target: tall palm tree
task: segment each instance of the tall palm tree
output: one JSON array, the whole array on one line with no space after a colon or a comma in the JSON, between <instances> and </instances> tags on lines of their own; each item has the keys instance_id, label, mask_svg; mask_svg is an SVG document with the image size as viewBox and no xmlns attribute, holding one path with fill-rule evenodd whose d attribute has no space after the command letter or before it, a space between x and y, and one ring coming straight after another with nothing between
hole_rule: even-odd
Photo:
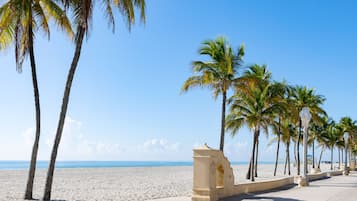
<instances>
[{"instance_id":1,"label":"tall palm tree","mask_svg":"<svg viewBox=\"0 0 357 201\"><path fill-rule=\"evenodd\" d=\"M192 62L192 67L193 73L198 74L190 77L186 80L182 87L181 92L185 92L194 87L207 87L213 90L213 97L216 98L222 93L222 105L221 122L220 145L220 149L222 152L224 148L225 126L226 107L227 93L231 86L232 87L235 82L239 82L240 80L237 76L239 71L242 67L244 52L244 47L245 46L241 45L236 52L229 44L227 40L223 37L218 37L214 40L210 40L204 41L202 45L199 49L199 54L209 56L211 60L209 61L196 61Z\"/></svg>"},{"instance_id":2,"label":"tall palm tree","mask_svg":"<svg viewBox=\"0 0 357 201\"><path fill-rule=\"evenodd\" d=\"M274 171L273 175L276 176L277 169L279 157L280 146L282 131L282 124L281 119L279 116L277 121L276 119L273 123L272 129L274 134L276 135L275 137L271 139L270 143L267 145L270 146L273 142L277 142L276 157L274 169Z\"/></svg>"},{"instance_id":3,"label":"tall palm tree","mask_svg":"<svg viewBox=\"0 0 357 201\"><path fill-rule=\"evenodd\" d=\"M356 138L357 132L357 121L354 121L350 118L352 117L342 117L340 120L339 124L340 128L341 126L342 132L346 132L349 133L351 141L355 138Z\"/></svg>"},{"instance_id":4,"label":"tall palm tree","mask_svg":"<svg viewBox=\"0 0 357 201\"><path fill-rule=\"evenodd\" d=\"M331 163L330 170L333 170L333 151L335 147L337 142L341 135L341 130L334 121L331 121L328 126L327 129L326 135L324 136L325 138L326 147L327 147L330 149L331 153Z\"/></svg>"},{"instance_id":5,"label":"tall palm tree","mask_svg":"<svg viewBox=\"0 0 357 201\"><path fill-rule=\"evenodd\" d=\"M272 73L268 70L266 65L262 65L254 64L250 66L249 66L248 70L245 71L243 77L241 78L245 80L245 82L240 82L235 85L236 90L242 90L240 91L244 93L248 93L250 92L246 90L246 86L250 84L250 88L261 87L267 86L271 81L272 75ZM256 142L256 150L255 159L254 166L255 164L254 171L255 177L258 177L258 165L259 143L259 133ZM282 95L278 93L285 93L281 91L285 90L284 89L282 84L275 82L274 83L274 87L276 95L277 96ZM251 178L250 177L250 169L248 169L247 175L247 179Z\"/></svg>"},{"instance_id":6,"label":"tall palm tree","mask_svg":"<svg viewBox=\"0 0 357 201\"><path fill-rule=\"evenodd\" d=\"M288 116L288 104L285 104L286 106L285 110L286 111L277 113L276 116L275 120L273 121L272 128L273 132L276 136L277 137L273 138L271 142L277 141L276 162L275 160L274 174L272 175L276 176L277 168L278 164L280 145L281 140L282 142L283 128L283 123L284 117ZM276 92L279 93L276 95L280 96L282 102L287 102L286 96L288 87L285 82L280 83L276 82L275 82L277 86L280 86L280 90Z\"/></svg>"},{"instance_id":7,"label":"tall palm tree","mask_svg":"<svg viewBox=\"0 0 357 201\"><path fill-rule=\"evenodd\" d=\"M315 168L315 142L323 133L324 125L324 121L327 121L327 117L321 117L319 123L313 122L312 123L310 126L308 139L308 143L312 148L312 168Z\"/></svg>"},{"instance_id":8,"label":"tall palm tree","mask_svg":"<svg viewBox=\"0 0 357 201\"><path fill-rule=\"evenodd\" d=\"M291 92L292 102L294 103L296 110L294 111L299 112L300 112L303 107L308 107L312 116L312 122L320 122L321 120L320 116L326 115L326 113L322 108L322 104L324 103L325 99L322 95L316 95L314 89L309 89L306 87L297 86L293 88L292 88ZM299 115L295 114L295 117L297 117L297 122L295 122L298 126L298 128L297 133L298 131L297 140L297 174L300 175L300 156L299 151L300 143L302 140L302 123L301 119Z\"/></svg>"},{"instance_id":9,"label":"tall palm tree","mask_svg":"<svg viewBox=\"0 0 357 201\"><path fill-rule=\"evenodd\" d=\"M291 175L290 162L290 145L291 141L295 136L296 135L295 126L291 124L289 119L284 119L283 123L282 124L282 140L285 144L286 150L286 158L284 168L284 176L286 173L286 167L288 167L288 175Z\"/></svg>"},{"instance_id":10,"label":"tall palm tree","mask_svg":"<svg viewBox=\"0 0 357 201\"><path fill-rule=\"evenodd\" d=\"M341 132L343 133L347 132L349 134L348 147L352 147L353 141L356 139L357 131L357 121L353 121L350 117L342 117L340 120L339 124L338 124L341 129ZM338 144L342 154L345 151L343 151L346 147L345 148L345 143L343 137L342 133L341 135ZM342 161L344 160L343 155L342 156Z\"/></svg>"},{"instance_id":11,"label":"tall palm tree","mask_svg":"<svg viewBox=\"0 0 357 201\"><path fill-rule=\"evenodd\" d=\"M36 31L40 30L47 34L48 38L50 37L49 20L54 19L57 24L71 36L73 35L70 23L63 10L56 3L56 1L50 0L36 0L38 1L30 0L26 1L14 0L10 0L1 6L0 11L0 50L3 50L11 44L14 44L16 65L17 71L22 73L22 65L27 55L29 55L34 95L36 124L35 134L35 138L32 150L28 178L24 198L27 199L33 199L33 185L36 167L38 149L39 145L41 125L40 110L40 101L36 66L34 48L34 36Z\"/></svg>"},{"instance_id":12,"label":"tall palm tree","mask_svg":"<svg viewBox=\"0 0 357 201\"><path fill-rule=\"evenodd\" d=\"M83 40L86 35L90 32L90 27L92 19L93 7L93 0L62 0L66 9L70 7L73 12L73 22L76 27L75 42L75 50L71 65L68 74L64 93L62 101L61 111L60 113L58 125L55 137L54 143L51 154L50 162L47 174L44 195L42 200L50 200L52 187L54 170L57 154L64 126L67 110L71 88L73 80L77 67L82 47ZM108 18L109 23L113 25L113 32L114 30L114 19L112 7L117 7L123 16L127 23L129 31L131 27L135 22L135 8L139 9L140 15L141 20L145 22L145 0L136 0L114 1L108 1L102 1L104 5L105 10L105 14Z\"/></svg>"},{"instance_id":13,"label":"tall palm tree","mask_svg":"<svg viewBox=\"0 0 357 201\"><path fill-rule=\"evenodd\" d=\"M236 135L237 132L244 124L253 131L253 139L251 159L250 161L249 170L247 177L254 181L255 173L255 164L257 152L256 151L256 147L259 135L262 129L267 135L269 126L271 126L276 113L282 110L282 102L278 95L276 85L272 84L262 85L250 85L249 83L243 91L237 90L235 94L230 98L231 106L229 115L227 117L227 123L226 128L231 131L232 136Z\"/></svg>"}]
</instances>

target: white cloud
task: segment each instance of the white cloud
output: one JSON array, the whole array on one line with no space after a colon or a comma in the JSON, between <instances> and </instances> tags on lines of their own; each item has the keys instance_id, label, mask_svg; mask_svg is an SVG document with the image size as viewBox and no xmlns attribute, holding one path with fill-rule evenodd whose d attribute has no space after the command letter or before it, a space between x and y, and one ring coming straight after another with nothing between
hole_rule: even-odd
<instances>
[{"instance_id":1,"label":"white cloud","mask_svg":"<svg viewBox=\"0 0 357 201\"><path fill-rule=\"evenodd\" d=\"M142 146L141 147L142 150L146 152L159 152L174 151L178 151L180 147L180 143L172 143L165 139L157 139L153 138L155 139L150 139L144 142Z\"/></svg>"},{"instance_id":2,"label":"white cloud","mask_svg":"<svg viewBox=\"0 0 357 201\"><path fill-rule=\"evenodd\" d=\"M165 138L150 138L136 144L130 144L128 143L122 144L115 142L112 138L106 139L105 137L97 135L91 135L91 133L86 132L86 124L67 115L65 122L65 124L58 152L57 160L190 160L192 156L192 147L186 146L178 142L171 141ZM0 159L14 159L29 160L31 151L34 140L35 130L34 128L27 128L21 135L21 146L11 149L11 157L0 155ZM41 139L39 148L38 159L41 160L47 160L49 159L53 144L55 135L55 129L50 135L45 132L41 132ZM4 144L0 149L0 151L5 150L6 144Z\"/></svg>"},{"instance_id":3,"label":"white cloud","mask_svg":"<svg viewBox=\"0 0 357 201\"><path fill-rule=\"evenodd\" d=\"M119 144L108 143L100 141L90 140L88 136L83 132L83 126L82 122L71 118L72 117L67 116L65 122L64 130L63 131L59 151L58 158L61 160L111 160L116 159L117 155L121 153L124 149L119 146ZM46 141L47 146L51 149L53 144L54 138L54 132L53 136Z\"/></svg>"}]
</instances>

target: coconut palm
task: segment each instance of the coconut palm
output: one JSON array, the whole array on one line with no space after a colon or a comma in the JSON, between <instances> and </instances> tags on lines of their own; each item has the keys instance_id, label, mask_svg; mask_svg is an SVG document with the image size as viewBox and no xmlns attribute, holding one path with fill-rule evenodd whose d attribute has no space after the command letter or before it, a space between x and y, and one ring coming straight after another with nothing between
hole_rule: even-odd
<instances>
[{"instance_id":1,"label":"coconut palm","mask_svg":"<svg viewBox=\"0 0 357 201\"><path fill-rule=\"evenodd\" d=\"M317 95L313 89L309 89L306 87L297 86L291 89L291 99L296 108L295 112L300 112L303 107L308 107L312 116L312 122L317 122L318 124L321 120L320 116L326 115L326 112L322 109L321 105L324 103L325 99L322 95ZM300 118L298 114L294 114L295 118L295 124L299 126L297 131L298 133L296 141L297 145L297 174L300 175L300 156L299 151L300 143L302 140L302 123Z\"/></svg>"},{"instance_id":2,"label":"coconut palm","mask_svg":"<svg viewBox=\"0 0 357 201\"><path fill-rule=\"evenodd\" d=\"M64 126L73 79L77 68L81 52L83 40L86 35L88 36L92 19L93 7L93 0L63 0L65 8L70 8L69 10L73 11L73 23L76 29L75 40L75 50L71 65L68 74L63 97L60 115L55 137L54 144L52 149L50 161L46 179L45 189L44 193L43 200L50 200L55 164L58 150ZM135 22L135 9L139 9L141 20L145 22L145 0L136 0L114 1L102 1L105 9L104 15L108 17L108 21L112 26L114 32L114 17L112 8L117 7L127 23L127 26L129 30Z\"/></svg>"},{"instance_id":3,"label":"coconut palm","mask_svg":"<svg viewBox=\"0 0 357 201\"><path fill-rule=\"evenodd\" d=\"M340 127L342 134L341 132L341 136L337 144L340 149L342 156L341 158L343 162L344 159L343 158L343 150L346 148L342 133L343 133L347 132L349 135L348 145L352 145L354 140L356 139L357 131L357 121L353 121L350 117L342 117L338 125ZM341 163L340 159L339 162L340 163Z\"/></svg>"},{"instance_id":4,"label":"coconut palm","mask_svg":"<svg viewBox=\"0 0 357 201\"><path fill-rule=\"evenodd\" d=\"M327 147L331 150L331 164L330 169L333 170L333 151L335 147L337 142L339 139L341 135L341 130L334 121L331 121L328 126L327 129L326 135L324 136L325 140L326 146Z\"/></svg>"},{"instance_id":5,"label":"coconut palm","mask_svg":"<svg viewBox=\"0 0 357 201\"><path fill-rule=\"evenodd\" d=\"M277 142L276 158L274 170L274 176L276 176L278 161L279 157L280 143L282 141L281 137L282 139L283 127L283 123L284 117L288 116L288 104L284 104L286 105L284 112L280 112L276 114L276 117L274 121L273 120L272 128L273 132L276 136L271 141L269 145L273 143L273 142ZM286 102L287 89L288 87L285 82L281 83L277 83L276 81L277 86L280 86L280 90L276 92L280 93L277 95L280 96L282 102Z\"/></svg>"},{"instance_id":6,"label":"coconut palm","mask_svg":"<svg viewBox=\"0 0 357 201\"><path fill-rule=\"evenodd\" d=\"M243 77L241 78L245 80L245 82L241 82L235 85L236 90L239 90L244 93L250 93L246 89L247 84L250 85L250 88L261 87L267 86L271 81L272 75L272 73L268 70L266 65L262 65L254 64L250 66L249 66L248 70L245 71ZM259 143L259 134L256 141L256 150L255 159L254 166L255 164L254 171L255 177L258 177L258 165ZM274 89L277 97L283 98L283 94L285 89L283 85L277 82L274 82ZM250 177L250 169L248 169L247 175L247 179L251 178Z\"/></svg>"},{"instance_id":7,"label":"coconut palm","mask_svg":"<svg viewBox=\"0 0 357 201\"><path fill-rule=\"evenodd\" d=\"M24 199L33 199L33 185L36 167L38 149L39 145L41 124L40 111L40 103L38 83L34 49L34 34L39 30L44 32L50 38L49 20L54 19L57 24L71 36L73 35L70 23L63 10L52 0L39 0L35 1L31 0L27 1L9 0L0 7L0 51L6 48L13 43L15 47L15 52L16 68L18 72L22 72L22 65L27 55L29 55L34 95L36 120L35 138L32 150L28 177Z\"/></svg>"},{"instance_id":8,"label":"coconut palm","mask_svg":"<svg viewBox=\"0 0 357 201\"><path fill-rule=\"evenodd\" d=\"M327 147L327 139L326 137L329 130L329 125L331 125L333 121L333 120L328 118L326 115L322 120L321 124L319 125L320 129L319 128L320 132L318 135L317 134L315 139L317 143L317 144L320 148L320 153L319 158L317 164L317 168L320 169L320 165L323 153Z\"/></svg>"},{"instance_id":9,"label":"coconut palm","mask_svg":"<svg viewBox=\"0 0 357 201\"><path fill-rule=\"evenodd\" d=\"M291 140L295 137L296 133L295 126L291 124L289 119L285 119L282 125L282 140L285 144L286 150L286 158L284 168L284 176L286 173L286 167L288 167L288 175L291 175L290 162L290 146Z\"/></svg>"},{"instance_id":10,"label":"coconut palm","mask_svg":"<svg viewBox=\"0 0 357 201\"><path fill-rule=\"evenodd\" d=\"M312 148L312 168L315 168L315 141L320 137L323 132L324 127L323 126L324 121L327 121L327 117L320 117L323 119L319 120L319 123L313 122L312 123L310 126L308 140L308 146L309 144Z\"/></svg>"},{"instance_id":11,"label":"coconut palm","mask_svg":"<svg viewBox=\"0 0 357 201\"><path fill-rule=\"evenodd\" d=\"M277 142L276 157L275 165L274 170L274 171L273 175L276 176L277 167L278 163L279 155L280 146L282 131L281 132L282 126L281 118L279 117L278 116L278 120L275 120L272 125L272 129L274 134L276 135L275 137L271 139L270 143L267 145L269 146L273 144L275 142Z\"/></svg>"},{"instance_id":12,"label":"coconut palm","mask_svg":"<svg viewBox=\"0 0 357 201\"><path fill-rule=\"evenodd\" d=\"M255 164L257 154L256 149L258 138L262 129L268 135L268 128L273 124L273 120L278 112L282 110L283 104L277 92L278 87L274 84L257 84L251 85L249 83L244 91L237 90L235 94L230 98L229 102L231 103L230 112L227 118L227 124L226 126L227 130L231 131L232 136L236 135L237 131L244 125L248 125L246 126L253 131L253 139L251 159L250 161L249 170L247 174L247 178L254 182L256 165Z\"/></svg>"},{"instance_id":13,"label":"coconut palm","mask_svg":"<svg viewBox=\"0 0 357 201\"><path fill-rule=\"evenodd\" d=\"M235 83L241 81L237 76L239 71L242 67L244 52L244 47L245 46L241 45L236 52L229 44L227 40L223 37L218 37L214 40L210 40L204 41L199 49L199 54L209 56L211 60L209 61L196 61L192 62L192 67L193 73L198 74L188 78L185 82L182 87L181 92L185 92L194 87L207 87L213 90L213 97L216 99L222 93L222 105L221 122L220 145L220 150L223 151L224 147L225 127L226 105L227 93L230 88Z\"/></svg>"},{"instance_id":14,"label":"coconut palm","mask_svg":"<svg viewBox=\"0 0 357 201\"><path fill-rule=\"evenodd\" d=\"M356 138L357 132L357 121L353 121L350 117L342 117L339 123L339 125L342 130L342 132L346 132L349 133L350 139L352 141Z\"/></svg>"}]
</instances>

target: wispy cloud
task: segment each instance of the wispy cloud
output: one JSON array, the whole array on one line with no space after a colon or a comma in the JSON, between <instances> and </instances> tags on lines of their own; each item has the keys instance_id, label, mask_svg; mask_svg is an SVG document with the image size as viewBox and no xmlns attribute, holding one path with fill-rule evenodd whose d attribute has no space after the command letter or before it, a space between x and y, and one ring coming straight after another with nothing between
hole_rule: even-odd
<instances>
[{"instance_id":1,"label":"wispy cloud","mask_svg":"<svg viewBox=\"0 0 357 201\"><path fill-rule=\"evenodd\" d=\"M116 143L108 143L100 141L90 140L86 134L83 130L83 123L68 116L66 119L61 141L59 152L59 159L68 160L79 160L77 159L85 160L108 159L113 159L125 149L121 147ZM46 143L48 147L52 147L54 139L54 133L53 136L47 139Z\"/></svg>"},{"instance_id":2,"label":"wispy cloud","mask_svg":"<svg viewBox=\"0 0 357 201\"><path fill-rule=\"evenodd\" d=\"M165 139L159 139L153 138L155 139L150 139L144 142L141 148L144 152L159 152L174 151L178 151L180 147L180 143L172 143Z\"/></svg>"}]
</instances>

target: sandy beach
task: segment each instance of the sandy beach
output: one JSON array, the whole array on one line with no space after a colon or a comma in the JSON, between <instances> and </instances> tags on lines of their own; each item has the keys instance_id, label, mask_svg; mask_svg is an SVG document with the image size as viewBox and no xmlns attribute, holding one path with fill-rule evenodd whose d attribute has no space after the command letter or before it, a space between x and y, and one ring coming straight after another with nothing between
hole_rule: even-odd
<instances>
[{"instance_id":1,"label":"sandy beach","mask_svg":"<svg viewBox=\"0 0 357 201\"><path fill-rule=\"evenodd\" d=\"M64 200L68 201L73 200L107 200L140 201L171 197L190 197L192 190L193 167L188 166L182 167L142 167L120 168L110 168L56 169L52 195L52 199L57 200ZM27 170L0 170L0 201L18 200L22 200L26 182ZM36 174L34 190L34 198L39 199L42 195L44 187L46 173L46 169L39 169ZM258 181L273 178L274 165L258 165ZM249 182L244 178L247 170L247 165L235 165L233 168L235 176L235 184ZM283 165L279 164L277 177L283 177ZM327 164L322 164L322 170L328 170L330 166ZM295 173L296 168L292 168L292 173Z\"/></svg>"}]
</instances>

